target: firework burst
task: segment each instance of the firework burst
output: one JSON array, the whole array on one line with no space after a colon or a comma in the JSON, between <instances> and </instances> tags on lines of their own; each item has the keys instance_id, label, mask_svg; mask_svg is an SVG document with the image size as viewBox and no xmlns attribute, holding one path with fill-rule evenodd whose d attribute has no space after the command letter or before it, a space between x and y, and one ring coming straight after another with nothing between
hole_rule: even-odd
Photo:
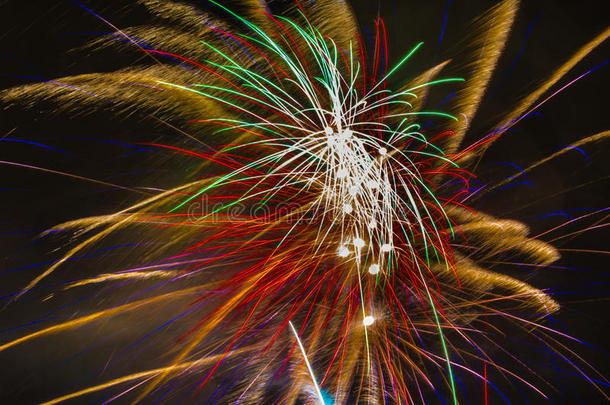
<instances>
[{"instance_id":1,"label":"firework burst","mask_svg":"<svg viewBox=\"0 0 610 405\"><path fill-rule=\"evenodd\" d=\"M368 48L364 46L349 7L340 1L296 2L291 5L245 1L235 10L213 0L205 11L182 2L142 0L138 2L163 23L115 31L111 39L91 42L92 49L120 45L137 49L151 64L100 74L85 74L1 91L0 100L8 106L31 107L47 101L68 109L111 108L118 116L142 112L169 126L180 123L191 146L150 141L146 146L199 160L175 187L158 191L116 214L72 220L48 231L75 233L67 252L10 299L19 303L75 260L125 237L136 246L123 262L100 261L101 272L67 282L54 294L87 289L103 302L103 307L3 343L0 352L38 340L114 324L133 330L154 320L137 319L153 311L164 323L120 350L116 377L45 402L54 404L107 390L106 401L169 402L207 399L211 403L424 403L434 394L455 404L464 403L457 374L484 387L501 393L487 374L489 369L546 399L547 382L493 338L510 327L529 330L533 341L550 346L605 396L602 379L561 341L570 337L545 325L541 319L559 309L558 303L544 291L490 267L493 258L510 257L532 266L548 266L560 257L555 247L531 236L523 223L476 212L473 201L504 183L485 188L472 185L478 159L490 144L547 100L541 97L570 69L610 35L609 29L592 40L484 135L467 144L465 138L500 55L517 10L517 1L504 0L477 21L485 35L467 51L473 60L460 78L440 76L448 60L393 88L423 45L418 43L392 67L389 62L386 28L381 18ZM425 100L432 89L442 92L445 86L459 86L454 103L445 110L427 110ZM145 353L151 368L137 371L119 366ZM603 132L569 146L602 140L610 133ZM433 119L436 124L426 129L423 120ZM14 162L2 163L47 170ZM135 350L133 345L154 342Z\"/></svg>"}]
</instances>

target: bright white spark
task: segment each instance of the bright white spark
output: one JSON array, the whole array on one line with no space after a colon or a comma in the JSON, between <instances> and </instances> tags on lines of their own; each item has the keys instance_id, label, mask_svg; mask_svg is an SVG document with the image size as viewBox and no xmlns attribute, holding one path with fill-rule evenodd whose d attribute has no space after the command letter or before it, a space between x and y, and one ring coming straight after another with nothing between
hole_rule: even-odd
<instances>
[{"instance_id":1,"label":"bright white spark","mask_svg":"<svg viewBox=\"0 0 610 405\"><path fill-rule=\"evenodd\" d=\"M364 326L369 326L373 324L375 320L372 316L369 315L364 317L363 322Z\"/></svg>"},{"instance_id":2,"label":"bright white spark","mask_svg":"<svg viewBox=\"0 0 610 405\"><path fill-rule=\"evenodd\" d=\"M371 275L375 275L379 273L380 269L380 266L377 264L372 264L369 268L369 270L368 270Z\"/></svg>"},{"instance_id":3,"label":"bright white spark","mask_svg":"<svg viewBox=\"0 0 610 405\"><path fill-rule=\"evenodd\" d=\"M364 247L365 246L365 242L363 239L359 238L354 238L353 243L356 248L360 249Z\"/></svg>"},{"instance_id":4,"label":"bright white spark","mask_svg":"<svg viewBox=\"0 0 610 405\"><path fill-rule=\"evenodd\" d=\"M339 169L337 172L336 176L339 178L343 178L347 177L348 173L347 170L343 169Z\"/></svg>"},{"instance_id":5,"label":"bright white spark","mask_svg":"<svg viewBox=\"0 0 610 405\"><path fill-rule=\"evenodd\" d=\"M340 135L339 138L342 140L346 140L350 138L353 134L353 131L349 129L345 129Z\"/></svg>"},{"instance_id":6,"label":"bright white spark","mask_svg":"<svg viewBox=\"0 0 610 405\"><path fill-rule=\"evenodd\" d=\"M379 183L377 181L373 180L369 180L367 184L368 188L371 188L369 189L374 190L378 188L379 187Z\"/></svg>"}]
</instances>

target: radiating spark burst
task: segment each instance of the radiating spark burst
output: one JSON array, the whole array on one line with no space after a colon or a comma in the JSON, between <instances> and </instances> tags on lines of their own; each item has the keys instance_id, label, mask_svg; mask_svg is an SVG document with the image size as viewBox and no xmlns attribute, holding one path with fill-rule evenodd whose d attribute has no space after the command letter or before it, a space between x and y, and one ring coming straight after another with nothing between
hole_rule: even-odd
<instances>
[{"instance_id":1,"label":"radiating spark burst","mask_svg":"<svg viewBox=\"0 0 610 405\"><path fill-rule=\"evenodd\" d=\"M3 103L31 103L42 98L79 107L109 99L118 107L137 107L170 122L189 121L189 138L208 147L201 150L172 145L150 144L203 159L205 167L196 170L210 177L179 185L115 214L73 221L57 228L86 230L84 239L21 291L23 296L82 251L110 239L118 230L130 230L146 240L138 229L149 229L154 236L169 235L172 242L146 253L137 267L72 282L65 288L131 279L142 281L169 278L127 298L104 309L34 332L0 346L0 352L32 340L161 305L186 305L168 324L181 320L169 361L163 352L163 366L114 379L49 401L55 403L134 381L134 385L109 397L173 401L185 392L228 403L291 403L324 399L323 391L331 393L334 403L419 403L433 390L457 404L460 396L454 372L467 373L495 389L487 375L488 367L544 396L544 381L512 353L514 370L493 360L491 352L505 350L493 338L496 317L537 333L534 339L555 344L561 356L596 387L593 379L565 355L573 355L557 338L568 336L544 326L538 318L558 310L558 305L547 293L519 280L487 268L489 259L505 253L520 257L533 265L547 266L559 257L554 247L530 237L524 224L480 214L464 206L480 194L468 185L473 175L462 166L470 165L490 143L518 121L567 70L610 35L609 29L592 41L485 136L470 145L461 145L469 123L458 116L473 117L502 49L517 8L516 1L505 0L480 20L486 42L478 45L451 113L423 110L423 100L432 87L462 82L464 78L436 78L447 62L437 65L395 91L388 81L404 70L423 43L416 44L394 67L389 67L384 22L378 19L374 48L366 53L352 17L344 2L320 1L313 5L300 4L282 14L270 14L273 4L245 1L246 14L235 12L218 2L209 1L229 18L223 22L180 2L141 0L152 13L184 30L171 37L166 25L117 31L118 35L161 64L103 74L75 76L0 92ZM430 116L443 123L438 133L425 132L417 119ZM219 202L194 219L191 207L204 197ZM246 213L231 211L242 206L257 208ZM206 28L193 34L202 18L206 20ZM212 379L223 380L218 389L210 388ZM588 138L595 142L608 136L607 132ZM339 22L328 27L329 14ZM308 395L313 380L316 396ZM294 356L297 344L303 357ZM467 189L451 187L457 181ZM536 316L524 315L523 307Z\"/></svg>"}]
</instances>

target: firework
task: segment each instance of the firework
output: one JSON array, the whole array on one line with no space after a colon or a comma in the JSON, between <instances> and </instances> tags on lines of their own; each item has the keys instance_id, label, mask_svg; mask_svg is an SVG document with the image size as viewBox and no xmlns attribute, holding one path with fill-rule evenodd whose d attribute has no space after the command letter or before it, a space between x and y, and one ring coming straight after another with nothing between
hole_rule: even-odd
<instances>
[{"instance_id":1,"label":"firework","mask_svg":"<svg viewBox=\"0 0 610 405\"><path fill-rule=\"evenodd\" d=\"M67 251L10 299L18 304L78 259L128 238L132 250L122 262L99 261L99 272L65 282L49 296L86 290L104 305L1 344L0 352L65 335L90 336L95 328L147 330L112 359L115 376L48 401L48 405L103 392L105 401L155 402L202 401L220 403L425 403L432 394L455 404L464 403L459 378L480 383L488 399L488 389L499 391L487 370L546 399L546 381L493 337L513 328L527 330L534 341L554 351L605 396L605 379L562 343L571 337L544 324L543 318L559 310L559 304L544 291L498 270L489 263L509 258L537 267L549 266L560 257L555 247L530 234L525 224L476 211L476 200L506 184L473 187L477 162L490 144L562 89L544 98L568 70L610 36L608 29L587 44L483 135L469 134L470 118L476 114L517 12L517 1L504 0L477 21L482 34L466 53L472 60L459 77L441 75L450 61L431 66L412 79L395 84L424 45L418 42L394 65L390 65L385 24L379 17L370 45L365 46L348 5L338 1L296 2L288 6L247 0L234 9L213 0L204 11L182 2L142 0L138 2L160 21L159 25L122 29L89 45L95 49L119 45L137 50L148 63L108 73L85 74L3 90L0 99L7 106L26 108L49 102L66 110L111 109L121 118L137 112L172 127L178 124L188 144L148 141L146 146L198 160L185 177L166 190L137 190L147 197L115 213L70 221L48 231L74 234ZM444 108L429 109L425 101L432 91L443 92L447 86L457 87L453 103ZM607 131L575 143L522 171L522 175L571 149L607 138ZM131 359L145 357L149 369L135 370L127 365ZM36 166L3 160L4 164L51 171ZM435 121L426 129L423 120Z\"/></svg>"}]
</instances>

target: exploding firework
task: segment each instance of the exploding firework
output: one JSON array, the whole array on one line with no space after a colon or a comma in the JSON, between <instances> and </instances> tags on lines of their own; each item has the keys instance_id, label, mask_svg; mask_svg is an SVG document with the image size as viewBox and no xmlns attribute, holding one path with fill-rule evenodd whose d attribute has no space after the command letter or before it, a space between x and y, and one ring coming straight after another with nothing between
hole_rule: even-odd
<instances>
[{"instance_id":1,"label":"exploding firework","mask_svg":"<svg viewBox=\"0 0 610 405\"><path fill-rule=\"evenodd\" d=\"M484 391L483 399L504 397L495 379L507 380L543 400L550 385L527 361L505 347L499 337L513 330L527 331L528 344L550 349L605 397L606 379L566 346L570 336L545 324L544 318L560 309L553 296L504 271L498 264L511 262L533 267L549 266L560 258L557 250L521 222L477 211L477 201L549 160L585 144L606 139L608 131L580 140L521 171L507 180L485 185L476 180L478 162L492 143L568 85L550 93L563 76L610 35L610 29L599 34L483 134L470 134L470 120L477 112L517 12L517 1L505 0L476 20L481 33L464 51L470 62L455 76L442 74L452 63L445 60L404 81L423 45L418 42L392 66L385 23L379 17L369 41L364 41L350 8L342 1L268 3L246 0L232 8L216 0L201 8L181 2L143 0L138 2L158 23L118 30L90 43L86 49L128 48L143 56L145 62L112 72L76 75L1 91L2 104L19 110L52 104L55 113L109 110L121 120L138 113L180 133L180 140L169 142L150 139L141 146L188 159L188 173L173 180L171 187L132 189L145 197L111 214L70 220L44 233L70 235L64 252L9 299L9 308L44 292L41 306L62 296L77 297L70 317L3 342L0 352L16 351L46 339L57 342L69 334L77 337L75 356L99 347L106 358L105 376L44 403L51 404L102 394L102 402L317 403L428 403L432 397L455 404L469 402L460 381L475 381ZM5 160L2 164L42 170L116 188L115 183ZM429 109L434 92L446 95L455 90L451 103ZM74 278L82 258L95 257L95 272L88 268ZM98 253L119 246L130 248L118 258ZM78 303L84 299L96 302L93 308ZM73 273L66 281L57 273Z\"/></svg>"}]
</instances>

